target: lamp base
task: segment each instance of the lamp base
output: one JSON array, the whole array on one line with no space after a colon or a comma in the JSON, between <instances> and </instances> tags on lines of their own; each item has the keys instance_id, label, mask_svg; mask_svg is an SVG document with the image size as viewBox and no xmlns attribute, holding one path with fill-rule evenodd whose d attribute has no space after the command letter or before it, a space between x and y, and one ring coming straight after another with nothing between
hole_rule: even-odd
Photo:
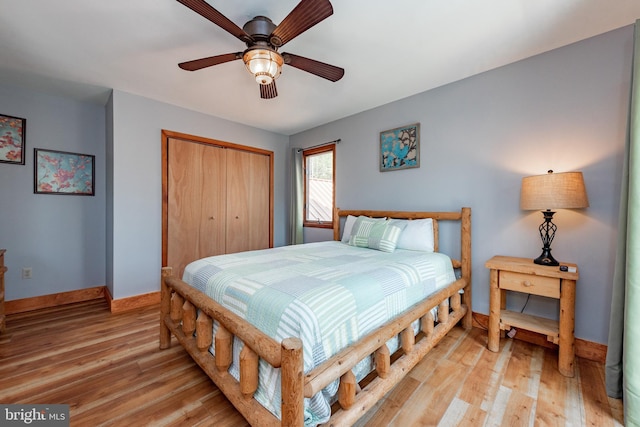
<instances>
[{"instance_id":1,"label":"lamp base","mask_svg":"<svg viewBox=\"0 0 640 427\"><path fill-rule=\"evenodd\" d=\"M544 248L542 254L537 258L532 261L536 264L548 266L558 266L559 262L556 260L554 258L551 254L550 249Z\"/></svg>"},{"instance_id":2,"label":"lamp base","mask_svg":"<svg viewBox=\"0 0 640 427\"><path fill-rule=\"evenodd\" d=\"M550 266L558 266L559 262L555 260L551 254L551 242L553 241L557 227L552 221L553 216L555 212L548 209L542 212L544 217L544 222L539 226L539 230L543 245L542 252L540 256L534 260L535 264Z\"/></svg>"}]
</instances>

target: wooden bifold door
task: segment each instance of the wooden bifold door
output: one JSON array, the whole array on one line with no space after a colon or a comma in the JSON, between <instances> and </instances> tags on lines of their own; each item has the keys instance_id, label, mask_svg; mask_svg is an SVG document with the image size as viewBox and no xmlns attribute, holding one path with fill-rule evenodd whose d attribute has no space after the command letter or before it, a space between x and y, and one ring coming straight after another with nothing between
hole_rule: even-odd
<instances>
[{"instance_id":1,"label":"wooden bifold door","mask_svg":"<svg viewBox=\"0 0 640 427\"><path fill-rule=\"evenodd\" d=\"M272 233L273 177L272 173L273 153L269 151L186 135L163 130L163 266L174 267L174 274L181 278L185 266L192 261L209 256L273 247Z\"/></svg>"}]
</instances>

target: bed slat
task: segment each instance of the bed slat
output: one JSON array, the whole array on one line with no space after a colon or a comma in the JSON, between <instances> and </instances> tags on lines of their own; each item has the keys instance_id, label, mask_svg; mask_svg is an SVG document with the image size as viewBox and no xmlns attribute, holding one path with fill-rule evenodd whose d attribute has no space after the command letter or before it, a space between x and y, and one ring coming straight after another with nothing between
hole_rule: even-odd
<instances>
[{"instance_id":1,"label":"bed slat","mask_svg":"<svg viewBox=\"0 0 640 427\"><path fill-rule=\"evenodd\" d=\"M179 322L182 318L182 312L184 301L183 297L177 293L174 293L171 298L171 319L175 322Z\"/></svg>"},{"instance_id":2,"label":"bed slat","mask_svg":"<svg viewBox=\"0 0 640 427\"><path fill-rule=\"evenodd\" d=\"M449 315L449 304L448 300L444 300L439 304L438 309L438 321L441 322L447 322Z\"/></svg>"},{"instance_id":3,"label":"bed slat","mask_svg":"<svg viewBox=\"0 0 640 427\"><path fill-rule=\"evenodd\" d=\"M352 371L349 371L341 376L340 381L338 392L338 401L342 409L348 409L352 407L355 402L355 398L357 386L356 378Z\"/></svg>"},{"instance_id":4,"label":"bed slat","mask_svg":"<svg viewBox=\"0 0 640 427\"><path fill-rule=\"evenodd\" d=\"M375 355L375 359L376 371L377 375L384 379L388 376L389 369L390 365L390 351L387 345L385 344L376 350Z\"/></svg>"},{"instance_id":5,"label":"bed slat","mask_svg":"<svg viewBox=\"0 0 640 427\"><path fill-rule=\"evenodd\" d=\"M428 338L433 334L435 325L435 321L433 313L430 310L426 315L421 318L421 330L427 337Z\"/></svg>"},{"instance_id":6,"label":"bed slat","mask_svg":"<svg viewBox=\"0 0 640 427\"><path fill-rule=\"evenodd\" d=\"M201 311L198 315L196 322L196 333L197 345L198 349L202 352L206 350L207 352L213 341L213 333L212 329L213 325L213 320L209 316L202 312Z\"/></svg>"},{"instance_id":7,"label":"bed slat","mask_svg":"<svg viewBox=\"0 0 640 427\"><path fill-rule=\"evenodd\" d=\"M247 398L252 398L258 387L258 366L259 358L256 352L254 352L249 346L244 346L240 354L240 386L242 394Z\"/></svg>"},{"instance_id":8,"label":"bed slat","mask_svg":"<svg viewBox=\"0 0 640 427\"><path fill-rule=\"evenodd\" d=\"M449 301L451 308L453 311L458 310L461 304L461 298L459 293L457 293L451 296Z\"/></svg>"},{"instance_id":9,"label":"bed slat","mask_svg":"<svg viewBox=\"0 0 640 427\"><path fill-rule=\"evenodd\" d=\"M216 332L215 341L216 367L218 371L223 372L227 371L232 362L232 346L233 336L225 327L221 325Z\"/></svg>"},{"instance_id":10,"label":"bed slat","mask_svg":"<svg viewBox=\"0 0 640 427\"><path fill-rule=\"evenodd\" d=\"M413 349L415 342L415 338L413 329L410 325L402 331L400 337L401 335L401 346L405 354L410 353Z\"/></svg>"},{"instance_id":11,"label":"bed slat","mask_svg":"<svg viewBox=\"0 0 640 427\"><path fill-rule=\"evenodd\" d=\"M194 335L193 334L195 330L196 314L196 308L190 301L186 300L183 305L182 310L183 310L183 314L182 329L186 336Z\"/></svg>"}]
</instances>

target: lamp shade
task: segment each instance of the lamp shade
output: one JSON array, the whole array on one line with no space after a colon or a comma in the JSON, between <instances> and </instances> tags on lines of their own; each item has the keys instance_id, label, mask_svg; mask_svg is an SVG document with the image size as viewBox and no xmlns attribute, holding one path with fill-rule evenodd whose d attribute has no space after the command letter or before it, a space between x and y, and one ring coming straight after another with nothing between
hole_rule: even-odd
<instances>
[{"instance_id":1,"label":"lamp shade","mask_svg":"<svg viewBox=\"0 0 640 427\"><path fill-rule=\"evenodd\" d=\"M585 208L589 206L588 199L582 173L577 172L554 173L550 170L548 174L525 177L522 180L520 204L521 209L526 210L543 210Z\"/></svg>"}]
</instances>

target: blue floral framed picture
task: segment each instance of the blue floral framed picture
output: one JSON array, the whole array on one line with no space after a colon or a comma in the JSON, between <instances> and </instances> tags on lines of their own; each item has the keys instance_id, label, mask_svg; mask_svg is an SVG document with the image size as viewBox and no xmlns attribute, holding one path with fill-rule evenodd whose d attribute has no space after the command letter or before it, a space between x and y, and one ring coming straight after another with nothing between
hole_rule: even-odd
<instances>
[{"instance_id":1,"label":"blue floral framed picture","mask_svg":"<svg viewBox=\"0 0 640 427\"><path fill-rule=\"evenodd\" d=\"M94 196L95 162L95 156L91 155L41 149L35 148L34 153L34 193L41 194L82 195L90 196Z\"/></svg>"},{"instance_id":2,"label":"blue floral framed picture","mask_svg":"<svg viewBox=\"0 0 640 427\"><path fill-rule=\"evenodd\" d=\"M380 172L419 167L420 161L420 152L419 148L420 142L420 123L410 125L380 132Z\"/></svg>"},{"instance_id":3,"label":"blue floral framed picture","mask_svg":"<svg viewBox=\"0 0 640 427\"><path fill-rule=\"evenodd\" d=\"M0 114L0 162L23 165L25 164L25 145L26 119Z\"/></svg>"}]
</instances>

